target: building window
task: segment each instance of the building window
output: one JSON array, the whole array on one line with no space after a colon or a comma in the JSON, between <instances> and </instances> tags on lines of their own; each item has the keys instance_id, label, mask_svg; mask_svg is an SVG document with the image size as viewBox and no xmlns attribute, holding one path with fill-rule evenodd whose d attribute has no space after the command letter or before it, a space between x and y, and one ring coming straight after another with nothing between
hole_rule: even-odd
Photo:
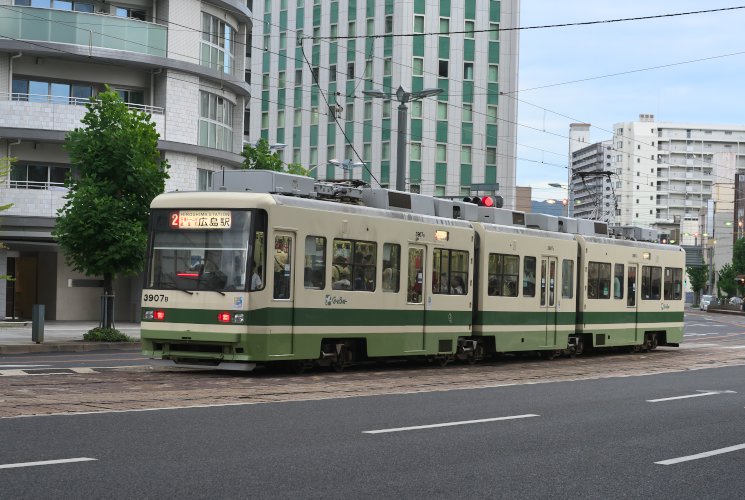
<instances>
[{"instance_id":1,"label":"building window","mask_svg":"<svg viewBox=\"0 0 745 500\"><path fill-rule=\"evenodd\" d=\"M146 11L139 9L123 7L116 6L114 12L117 17L122 17L135 19L143 21L146 21ZM71 2L64 2L54 1L54 4L60 4L65 3L69 4ZM37 2L32 1L32 5L35 6Z\"/></svg>"},{"instance_id":2,"label":"building window","mask_svg":"<svg viewBox=\"0 0 745 500\"><path fill-rule=\"evenodd\" d=\"M371 120L372 118L372 102L369 101L364 103L364 120Z\"/></svg>"},{"instance_id":3,"label":"building window","mask_svg":"<svg viewBox=\"0 0 745 500\"><path fill-rule=\"evenodd\" d=\"M354 21L350 21L348 24L348 36L356 36L356 22Z\"/></svg>"},{"instance_id":4,"label":"building window","mask_svg":"<svg viewBox=\"0 0 745 500\"><path fill-rule=\"evenodd\" d=\"M423 33L425 24L424 17L423 15L415 15L414 18L414 30L413 28L414 33Z\"/></svg>"},{"instance_id":5,"label":"building window","mask_svg":"<svg viewBox=\"0 0 745 500\"><path fill-rule=\"evenodd\" d=\"M232 151L233 147L233 116L234 104L220 96L204 91L200 91L200 104L199 137L198 141L199 145L228 151Z\"/></svg>"},{"instance_id":6,"label":"building window","mask_svg":"<svg viewBox=\"0 0 745 500\"><path fill-rule=\"evenodd\" d=\"M421 161L421 143L415 142L417 143L411 143L410 146L410 160L413 161Z\"/></svg>"},{"instance_id":7,"label":"building window","mask_svg":"<svg viewBox=\"0 0 745 500\"><path fill-rule=\"evenodd\" d=\"M390 143L388 142L383 142L381 148L381 160L389 160L390 158Z\"/></svg>"},{"instance_id":8,"label":"building window","mask_svg":"<svg viewBox=\"0 0 745 500\"><path fill-rule=\"evenodd\" d=\"M385 118L390 118L391 116L391 101L389 100L384 100L383 103L383 107L382 116L385 120Z\"/></svg>"},{"instance_id":9,"label":"building window","mask_svg":"<svg viewBox=\"0 0 745 500\"><path fill-rule=\"evenodd\" d=\"M497 123L497 106L487 106L487 123L492 124Z\"/></svg>"},{"instance_id":10,"label":"building window","mask_svg":"<svg viewBox=\"0 0 745 500\"><path fill-rule=\"evenodd\" d=\"M38 164L15 163L11 169L9 183L9 188L24 189L47 189L51 186L63 186L66 177L70 171L70 167L66 166L58 166Z\"/></svg>"},{"instance_id":11,"label":"building window","mask_svg":"<svg viewBox=\"0 0 745 500\"><path fill-rule=\"evenodd\" d=\"M470 39L474 39L475 37L474 35L475 25L474 21L465 21L465 27L464 31L465 31L464 37Z\"/></svg>"},{"instance_id":12,"label":"building window","mask_svg":"<svg viewBox=\"0 0 745 500\"><path fill-rule=\"evenodd\" d=\"M354 104L352 103L347 103L345 111L345 120L349 121L353 121L354 119Z\"/></svg>"},{"instance_id":13,"label":"building window","mask_svg":"<svg viewBox=\"0 0 745 500\"><path fill-rule=\"evenodd\" d=\"M438 76L443 78L447 78L448 76L449 63L448 60L439 60L438 72Z\"/></svg>"},{"instance_id":14,"label":"building window","mask_svg":"<svg viewBox=\"0 0 745 500\"><path fill-rule=\"evenodd\" d=\"M495 165L497 162L497 155L496 148L492 147L487 147L486 150L486 156L485 161L487 165Z\"/></svg>"},{"instance_id":15,"label":"building window","mask_svg":"<svg viewBox=\"0 0 745 500\"><path fill-rule=\"evenodd\" d=\"M462 108L462 121L465 122L472 122L473 118L472 115L473 111L472 104L468 103L463 103Z\"/></svg>"},{"instance_id":16,"label":"building window","mask_svg":"<svg viewBox=\"0 0 745 500\"><path fill-rule=\"evenodd\" d=\"M415 57L414 59L413 57L413 62L412 71L414 76L422 76L423 74L423 58Z\"/></svg>"},{"instance_id":17,"label":"building window","mask_svg":"<svg viewBox=\"0 0 745 500\"><path fill-rule=\"evenodd\" d=\"M389 34L393 32L393 17L394 16L390 15L385 17L385 24L384 28L386 34Z\"/></svg>"},{"instance_id":18,"label":"building window","mask_svg":"<svg viewBox=\"0 0 745 500\"><path fill-rule=\"evenodd\" d=\"M295 86L302 85L303 75L303 70L301 69L296 69L295 74Z\"/></svg>"},{"instance_id":19,"label":"building window","mask_svg":"<svg viewBox=\"0 0 745 500\"><path fill-rule=\"evenodd\" d=\"M489 65L488 68L488 79L489 83L494 83L498 82L498 65Z\"/></svg>"},{"instance_id":20,"label":"building window","mask_svg":"<svg viewBox=\"0 0 745 500\"><path fill-rule=\"evenodd\" d=\"M197 182L197 191L212 191L212 171L205 169L197 168L198 175Z\"/></svg>"},{"instance_id":21,"label":"building window","mask_svg":"<svg viewBox=\"0 0 745 500\"><path fill-rule=\"evenodd\" d=\"M335 64L329 66L329 83L335 83L337 80L337 67Z\"/></svg>"},{"instance_id":22,"label":"building window","mask_svg":"<svg viewBox=\"0 0 745 500\"><path fill-rule=\"evenodd\" d=\"M420 101L412 101L410 104L411 112L411 116L415 118L421 118L422 116L422 102Z\"/></svg>"},{"instance_id":23,"label":"building window","mask_svg":"<svg viewBox=\"0 0 745 500\"><path fill-rule=\"evenodd\" d=\"M447 120L448 118L448 106L447 102L438 102L437 105L437 119L440 120Z\"/></svg>"},{"instance_id":24,"label":"building window","mask_svg":"<svg viewBox=\"0 0 745 500\"><path fill-rule=\"evenodd\" d=\"M437 144L436 147L436 161L439 162L447 162L447 146L444 144Z\"/></svg>"},{"instance_id":25,"label":"building window","mask_svg":"<svg viewBox=\"0 0 745 500\"><path fill-rule=\"evenodd\" d=\"M497 23L490 23L489 26L489 40L492 41L498 41L499 39L499 24Z\"/></svg>"},{"instance_id":26,"label":"building window","mask_svg":"<svg viewBox=\"0 0 745 500\"><path fill-rule=\"evenodd\" d=\"M231 26L218 18L206 13L202 13L202 21L201 64L224 73L232 74L234 68L235 34L235 29Z\"/></svg>"},{"instance_id":27,"label":"building window","mask_svg":"<svg viewBox=\"0 0 745 500\"><path fill-rule=\"evenodd\" d=\"M12 82L12 100L17 101L40 102L56 104L64 104L83 105L88 103L90 98L93 94L93 87L89 84L82 84L57 81L44 81L32 80L21 78L14 78ZM133 104L143 104L144 93L139 90L139 101Z\"/></svg>"},{"instance_id":28,"label":"building window","mask_svg":"<svg viewBox=\"0 0 745 500\"><path fill-rule=\"evenodd\" d=\"M355 66L354 62L348 62L347 67L347 79L351 80L355 78Z\"/></svg>"},{"instance_id":29,"label":"building window","mask_svg":"<svg viewBox=\"0 0 745 500\"><path fill-rule=\"evenodd\" d=\"M466 164L471 164L472 162L472 148L469 146L467 146L463 145L461 151L461 163Z\"/></svg>"},{"instance_id":30,"label":"building window","mask_svg":"<svg viewBox=\"0 0 745 500\"><path fill-rule=\"evenodd\" d=\"M471 62L465 62L464 65L464 74L463 76L464 80L473 80L473 63Z\"/></svg>"},{"instance_id":31,"label":"building window","mask_svg":"<svg viewBox=\"0 0 745 500\"><path fill-rule=\"evenodd\" d=\"M369 37L370 36L374 35L374 19L371 18L366 20L366 33Z\"/></svg>"},{"instance_id":32,"label":"building window","mask_svg":"<svg viewBox=\"0 0 745 500\"><path fill-rule=\"evenodd\" d=\"M440 34L448 35L450 30L449 27L449 19L447 18L441 18L440 21Z\"/></svg>"}]
</instances>

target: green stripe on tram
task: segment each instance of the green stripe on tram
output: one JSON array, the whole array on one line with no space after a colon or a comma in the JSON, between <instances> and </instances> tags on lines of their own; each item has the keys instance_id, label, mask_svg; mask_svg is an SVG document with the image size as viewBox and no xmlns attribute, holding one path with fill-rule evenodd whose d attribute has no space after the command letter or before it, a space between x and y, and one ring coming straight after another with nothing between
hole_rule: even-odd
<instances>
[{"instance_id":1,"label":"green stripe on tram","mask_svg":"<svg viewBox=\"0 0 745 500\"><path fill-rule=\"evenodd\" d=\"M218 314L222 312L241 313L246 314L246 324L257 326L289 325L304 326L324 326L328 325L341 326L401 326L420 325L424 322L428 325L444 325L463 326L471 324L472 314L470 310L450 311L398 310L354 309L331 309L278 307L246 311L232 311L228 310L160 308L165 314L165 322L212 325L221 324L218 320ZM143 321L156 325L159 321Z\"/></svg>"}]
</instances>

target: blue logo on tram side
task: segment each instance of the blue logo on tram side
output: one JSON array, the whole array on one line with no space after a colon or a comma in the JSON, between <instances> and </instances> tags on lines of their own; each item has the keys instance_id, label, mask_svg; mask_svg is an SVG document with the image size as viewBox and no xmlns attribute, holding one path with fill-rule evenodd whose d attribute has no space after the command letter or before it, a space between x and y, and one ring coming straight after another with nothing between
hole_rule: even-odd
<instances>
[{"instance_id":1,"label":"blue logo on tram side","mask_svg":"<svg viewBox=\"0 0 745 500\"><path fill-rule=\"evenodd\" d=\"M343 297L333 296L329 294L325 295L325 301L324 301L326 306L337 305L343 305L347 303L349 301L345 298Z\"/></svg>"}]
</instances>

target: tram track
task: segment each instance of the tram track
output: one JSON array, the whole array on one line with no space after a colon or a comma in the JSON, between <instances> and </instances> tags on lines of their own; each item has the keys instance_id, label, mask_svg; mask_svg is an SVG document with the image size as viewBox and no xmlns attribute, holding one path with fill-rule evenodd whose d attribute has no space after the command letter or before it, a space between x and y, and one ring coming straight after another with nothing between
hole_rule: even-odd
<instances>
[{"instance_id":1,"label":"tram track","mask_svg":"<svg viewBox=\"0 0 745 500\"><path fill-rule=\"evenodd\" d=\"M366 366L340 373L317 371L299 375L269 371L241 374L143 367L130 367L85 373L73 373L60 377L8 377L0 380L0 417L4 417L122 411L244 404L255 404L395 394L488 388L504 386L645 375L731 366L745 365L745 349L727 349L718 345L693 349L661 348L653 352L637 354L613 353L596 354L548 361L529 357L505 357L499 361L473 365L456 364L444 368L424 366L416 363Z\"/></svg>"}]
</instances>

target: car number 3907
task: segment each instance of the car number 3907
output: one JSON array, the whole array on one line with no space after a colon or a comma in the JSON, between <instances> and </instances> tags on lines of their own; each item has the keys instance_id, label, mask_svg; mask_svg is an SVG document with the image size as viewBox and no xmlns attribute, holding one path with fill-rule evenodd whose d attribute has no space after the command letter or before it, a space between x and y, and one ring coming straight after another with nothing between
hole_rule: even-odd
<instances>
[{"instance_id":1,"label":"car number 3907","mask_svg":"<svg viewBox=\"0 0 745 500\"><path fill-rule=\"evenodd\" d=\"M168 297L163 294L144 294L143 299L146 302L168 302Z\"/></svg>"}]
</instances>

